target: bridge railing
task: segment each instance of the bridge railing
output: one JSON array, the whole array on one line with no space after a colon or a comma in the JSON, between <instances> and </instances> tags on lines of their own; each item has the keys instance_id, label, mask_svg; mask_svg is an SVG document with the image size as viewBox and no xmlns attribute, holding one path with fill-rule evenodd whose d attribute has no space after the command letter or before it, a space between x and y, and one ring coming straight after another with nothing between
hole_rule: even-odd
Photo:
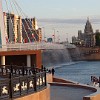
<instances>
[{"instance_id":1,"label":"bridge railing","mask_svg":"<svg viewBox=\"0 0 100 100\"><path fill-rule=\"evenodd\" d=\"M46 89L46 71L43 69L34 68L30 67L10 65L3 65L1 66L0 67L0 91L1 89L0 94L0 100L7 100L20 97L20 96L24 96L30 94L44 89L45 87Z\"/></svg>"},{"instance_id":2,"label":"bridge railing","mask_svg":"<svg viewBox=\"0 0 100 100\"><path fill-rule=\"evenodd\" d=\"M67 47L62 44L52 43L48 43L42 42L44 43L40 42L36 42L32 43L7 43L7 45L0 45L0 51L6 51L10 50L8 51L17 50L38 50L41 49L39 50L44 49L67 49L65 48Z\"/></svg>"}]
</instances>

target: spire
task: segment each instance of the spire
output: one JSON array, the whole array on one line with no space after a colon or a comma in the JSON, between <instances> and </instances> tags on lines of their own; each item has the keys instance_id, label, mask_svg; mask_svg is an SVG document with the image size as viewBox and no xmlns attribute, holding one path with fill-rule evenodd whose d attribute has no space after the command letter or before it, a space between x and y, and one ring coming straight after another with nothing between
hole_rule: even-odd
<instances>
[{"instance_id":1,"label":"spire","mask_svg":"<svg viewBox=\"0 0 100 100\"><path fill-rule=\"evenodd\" d=\"M89 21L89 17L87 17L87 21Z\"/></svg>"},{"instance_id":2,"label":"spire","mask_svg":"<svg viewBox=\"0 0 100 100\"><path fill-rule=\"evenodd\" d=\"M4 24L3 14L2 5L2 0L0 0L0 48L4 48L2 47L6 46L6 41L5 37Z\"/></svg>"},{"instance_id":3,"label":"spire","mask_svg":"<svg viewBox=\"0 0 100 100\"><path fill-rule=\"evenodd\" d=\"M85 26L84 33L90 34L93 33L92 25L91 24L89 20L89 17L87 17L87 21Z\"/></svg>"}]
</instances>

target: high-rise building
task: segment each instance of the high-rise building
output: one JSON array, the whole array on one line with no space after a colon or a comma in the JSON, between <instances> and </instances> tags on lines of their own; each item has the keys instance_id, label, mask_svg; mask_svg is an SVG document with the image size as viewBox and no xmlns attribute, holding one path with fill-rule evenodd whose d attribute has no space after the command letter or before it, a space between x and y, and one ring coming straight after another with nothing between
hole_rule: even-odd
<instances>
[{"instance_id":1,"label":"high-rise building","mask_svg":"<svg viewBox=\"0 0 100 100\"><path fill-rule=\"evenodd\" d=\"M38 42L41 42L42 40L42 30L43 29L39 28L37 30Z\"/></svg>"},{"instance_id":2,"label":"high-rise building","mask_svg":"<svg viewBox=\"0 0 100 100\"><path fill-rule=\"evenodd\" d=\"M4 31L5 31L6 42L8 42L8 38L7 29L7 17L5 12L3 13L4 19L4 29L5 27Z\"/></svg>"},{"instance_id":3,"label":"high-rise building","mask_svg":"<svg viewBox=\"0 0 100 100\"><path fill-rule=\"evenodd\" d=\"M4 13L6 12L3 13L4 17L5 28L6 40L8 39L8 42L13 43L21 43L22 41L22 20L20 16L10 13Z\"/></svg>"},{"instance_id":4,"label":"high-rise building","mask_svg":"<svg viewBox=\"0 0 100 100\"><path fill-rule=\"evenodd\" d=\"M37 22L35 18L24 18L26 19L22 19L22 29L23 39L25 43L30 42L38 41L39 43L42 39L42 32L41 28L38 28L37 26Z\"/></svg>"},{"instance_id":5,"label":"high-rise building","mask_svg":"<svg viewBox=\"0 0 100 100\"><path fill-rule=\"evenodd\" d=\"M85 46L91 47L89 46L95 46L95 34L93 32L92 26L89 20L89 19L88 17L85 27L84 32L84 36Z\"/></svg>"},{"instance_id":6,"label":"high-rise building","mask_svg":"<svg viewBox=\"0 0 100 100\"><path fill-rule=\"evenodd\" d=\"M32 24L33 29L37 30L38 29L37 22L36 18L34 17L35 18L31 18Z\"/></svg>"},{"instance_id":7,"label":"high-rise building","mask_svg":"<svg viewBox=\"0 0 100 100\"><path fill-rule=\"evenodd\" d=\"M92 26L89 20L89 18L87 18L87 20L84 31L85 34L92 34L93 32Z\"/></svg>"},{"instance_id":8,"label":"high-rise building","mask_svg":"<svg viewBox=\"0 0 100 100\"><path fill-rule=\"evenodd\" d=\"M88 18L86 22L85 29L84 28L84 32L83 34L81 30L78 31L78 38L74 37L72 37L72 43L74 43L78 42L78 44L82 44L80 45L89 47L94 46L95 46L96 41L95 38L95 33L93 33L93 29L90 21L89 18Z\"/></svg>"},{"instance_id":9,"label":"high-rise building","mask_svg":"<svg viewBox=\"0 0 100 100\"><path fill-rule=\"evenodd\" d=\"M4 48L6 45L5 33L4 28L4 24L3 13L2 4L2 0L0 0L0 48Z\"/></svg>"}]
</instances>

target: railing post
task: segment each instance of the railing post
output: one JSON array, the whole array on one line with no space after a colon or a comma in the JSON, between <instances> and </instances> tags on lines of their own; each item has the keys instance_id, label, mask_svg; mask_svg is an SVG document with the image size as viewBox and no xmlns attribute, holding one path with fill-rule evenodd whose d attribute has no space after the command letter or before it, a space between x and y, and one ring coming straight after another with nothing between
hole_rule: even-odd
<instances>
[{"instance_id":1,"label":"railing post","mask_svg":"<svg viewBox=\"0 0 100 100\"><path fill-rule=\"evenodd\" d=\"M22 75L24 76L25 67L23 62L22 69Z\"/></svg>"},{"instance_id":2,"label":"railing post","mask_svg":"<svg viewBox=\"0 0 100 100\"><path fill-rule=\"evenodd\" d=\"M99 77L99 88L100 86L100 75Z\"/></svg>"},{"instance_id":3,"label":"railing post","mask_svg":"<svg viewBox=\"0 0 100 100\"><path fill-rule=\"evenodd\" d=\"M36 83L37 79L35 78L37 78L36 73L34 70L34 90L36 91L37 90L36 87Z\"/></svg>"},{"instance_id":4,"label":"railing post","mask_svg":"<svg viewBox=\"0 0 100 100\"><path fill-rule=\"evenodd\" d=\"M11 70L10 75L13 75L13 65L11 64L10 68Z\"/></svg>"},{"instance_id":5,"label":"railing post","mask_svg":"<svg viewBox=\"0 0 100 100\"><path fill-rule=\"evenodd\" d=\"M45 76L44 75L45 79L45 87L47 85L46 82L47 84L46 79L46 68L44 66L44 70Z\"/></svg>"},{"instance_id":6,"label":"railing post","mask_svg":"<svg viewBox=\"0 0 100 100\"><path fill-rule=\"evenodd\" d=\"M10 98L14 97L12 95L13 90L12 92L13 85L12 87L12 71L10 74L9 80L10 78L9 85L9 92Z\"/></svg>"}]
</instances>

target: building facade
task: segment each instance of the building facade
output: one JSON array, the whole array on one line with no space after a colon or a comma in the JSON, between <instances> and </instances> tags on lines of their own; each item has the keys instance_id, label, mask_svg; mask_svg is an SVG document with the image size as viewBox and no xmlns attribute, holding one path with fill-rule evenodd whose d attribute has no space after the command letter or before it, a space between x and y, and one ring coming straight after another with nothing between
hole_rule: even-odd
<instances>
[{"instance_id":1,"label":"building facade","mask_svg":"<svg viewBox=\"0 0 100 100\"><path fill-rule=\"evenodd\" d=\"M82 46L86 46L86 47L94 47L96 43L96 40L95 40L95 33L93 32L93 29L90 21L89 21L89 18L88 18L85 26L84 33L82 33L82 31L80 30L78 31L78 36L76 40L74 39L74 42L72 41L72 43L76 44L75 43ZM73 40L73 37L72 37L72 40ZM75 37L74 38L75 38Z\"/></svg>"},{"instance_id":2,"label":"building facade","mask_svg":"<svg viewBox=\"0 0 100 100\"><path fill-rule=\"evenodd\" d=\"M38 29L37 22L36 18L34 17L35 18L31 18L32 25L33 29L37 30Z\"/></svg>"},{"instance_id":3,"label":"building facade","mask_svg":"<svg viewBox=\"0 0 100 100\"><path fill-rule=\"evenodd\" d=\"M42 30L43 29L39 28L37 30L38 42L41 42L42 40Z\"/></svg>"},{"instance_id":4,"label":"building facade","mask_svg":"<svg viewBox=\"0 0 100 100\"><path fill-rule=\"evenodd\" d=\"M25 43L30 42L35 42L33 41L41 42L42 38L42 32L41 28L38 28L36 19L34 18L24 18L26 19L22 19L22 24L23 22L22 29L23 39Z\"/></svg>"},{"instance_id":5,"label":"building facade","mask_svg":"<svg viewBox=\"0 0 100 100\"><path fill-rule=\"evenodd\" d=\"M6 41L10 43L21 43L22 41L22 21L20 16L10 13L4 13L6 12L3 13L4 17L5 31L6 37Z\"/></svg>"}]
</instances>

